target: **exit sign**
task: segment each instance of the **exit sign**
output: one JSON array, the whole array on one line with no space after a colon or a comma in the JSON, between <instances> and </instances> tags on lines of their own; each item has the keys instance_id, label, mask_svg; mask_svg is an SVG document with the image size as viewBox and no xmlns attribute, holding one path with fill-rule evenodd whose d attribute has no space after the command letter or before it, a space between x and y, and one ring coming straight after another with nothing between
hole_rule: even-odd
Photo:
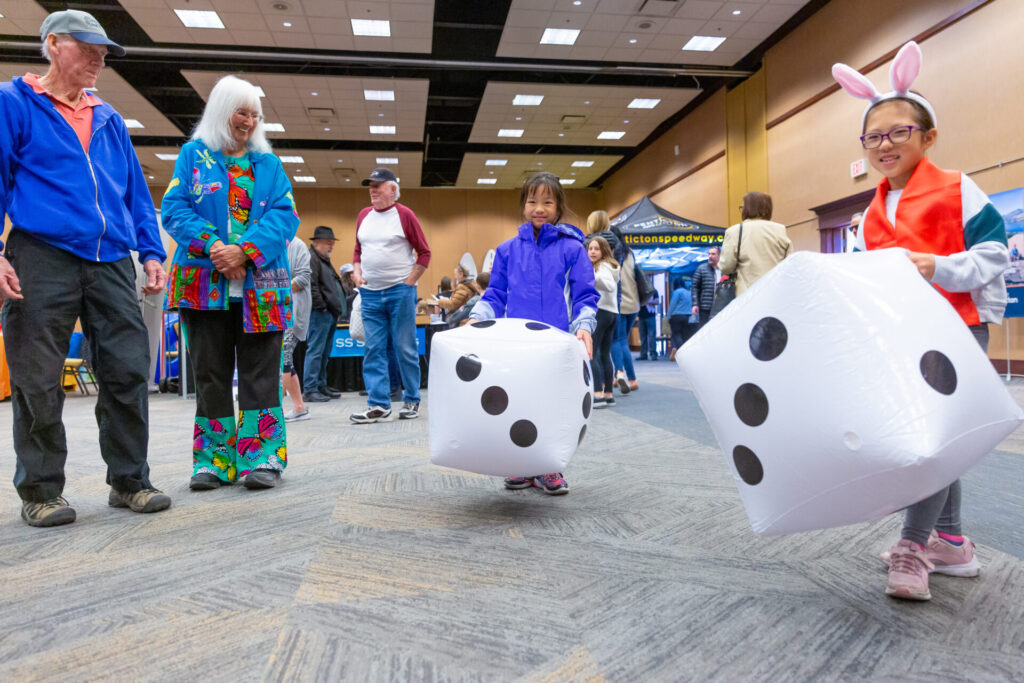
<instances>
[{"instance_id":1,"label":"exit sign","mask_svg":"<svg viewBox=\"0 0 1024 683\"><path fill-rule=\"evenodd\" d=\"M850 164L850 174L851 178L857 178L866 175L867 172L866 167L866 159L862 158L855 161Z\"/></svg>"}]
</instances>

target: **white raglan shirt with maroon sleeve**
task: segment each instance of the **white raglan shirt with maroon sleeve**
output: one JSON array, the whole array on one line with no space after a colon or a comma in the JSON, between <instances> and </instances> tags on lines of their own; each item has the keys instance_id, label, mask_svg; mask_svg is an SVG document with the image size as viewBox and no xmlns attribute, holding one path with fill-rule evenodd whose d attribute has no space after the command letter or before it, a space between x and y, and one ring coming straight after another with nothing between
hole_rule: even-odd
<instances>
[{"instance_id":1,"label":"white raglan shirt with maroon sleeve","mask_svg":"<svg viewBox=\"0 0 1024 683\"><path fill-rule=\"evenodd\" d=\"M358 226L357 237L361 246L361 264L363 277L366 281L365 287L373 291L386 289L401 283L409 277L416 259L413 248L407 240L396 204L384 211L370 210Z\"/></svg>"}]
</instances>

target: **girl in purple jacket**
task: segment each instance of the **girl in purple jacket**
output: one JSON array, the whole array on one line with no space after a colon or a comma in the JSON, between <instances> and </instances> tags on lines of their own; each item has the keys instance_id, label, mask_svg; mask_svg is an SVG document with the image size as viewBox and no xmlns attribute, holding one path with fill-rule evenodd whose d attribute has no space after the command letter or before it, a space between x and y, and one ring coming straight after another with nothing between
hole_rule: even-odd
<instances>
[{"instance_id":1,"label":"girl in purple jacket","mask_svg":"<svg viewBox=\"0 0 1024 683\"><path fill-rule=\"evenodd\" d=\"M598 294L595 284L593 267L583 245L583 233L574 226L560 223L565 204L564 193L557 177L550 173L542 172L533 175L524 183L521 194L521 208L526 222L518 228L518 234L497 247L488 288L469 316L477 321L502 317L524 318L543 322L576 335L586 346L589 355L593 354L591 335L595 329ZM510 477L505 479L505 488L520 489L534 486L553 496L568 493L568 485L560 472L533 477Z\"/></svg>"}]
</instances>

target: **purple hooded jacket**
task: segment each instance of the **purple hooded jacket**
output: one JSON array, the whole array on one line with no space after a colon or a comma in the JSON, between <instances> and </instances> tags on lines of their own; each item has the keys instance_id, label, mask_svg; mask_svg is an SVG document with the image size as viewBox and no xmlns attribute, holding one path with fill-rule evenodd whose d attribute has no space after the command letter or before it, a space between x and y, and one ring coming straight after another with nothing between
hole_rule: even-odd
<instances>
[{"instance_id":1,"label":"purple hooded jacket","mask_svg":"<svg viewBox=\"0 0 1024 683\"><path fill-rule=\"evenodd\" d=\"M599 294L595 287L594 270L583 244L583 235L576 227L565 224L552 225L544 223L535 242L532 223L527 222L519 227L517 236L502 243L496 250L488 288L470 314L472 318L479 320L507 317L537 320L574 334L580 328L592 333L596 326L596 313Z\"/></svg>"}]
</instances>

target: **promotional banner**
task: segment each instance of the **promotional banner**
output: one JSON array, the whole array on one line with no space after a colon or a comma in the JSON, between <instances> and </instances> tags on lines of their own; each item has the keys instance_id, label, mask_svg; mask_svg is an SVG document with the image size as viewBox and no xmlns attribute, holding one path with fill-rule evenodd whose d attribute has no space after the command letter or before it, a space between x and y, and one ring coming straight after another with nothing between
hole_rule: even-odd
<instances>
[{"instance_id":1,"label":"promotional banner","mask_svg":"<svg viewBox=\"0 0 1024 683\"><path fill-rule=\"evenodd\" d=\"M1024 188L1014 189L990 195L990 200L1003 217L1006 227L1006 233L1010 255L1010 265L1004 273L1007 290L1007 304L1004 317L1024 317Z\"/></svg>"},{"instance_id":2,"label":"promotional banner","mask_svg":"<svg viewBox=\"0 0 1024 683\"><path fill-rule=\"evenodd\" d=\"M679 216L655 204L648 197L644 197L632 205L626 208L611 221L611 226L619 228L626 244L634 249L645 248L699 246L707 247L721 244L726 228L708 225Z\"/></svg>"},{"instance_id":3,"label":"promotional banner","mask_svg":"<svg viewBox=\"0 0 1024 683\"><path fill-rule=\"evenodd\" d=\"M330 353L330 357L360 357L364 356L364 343L351 338L348 327L336 328ZM426 333L425 328L418 326L416 330L417 347L419 355L424 355L426 352Z\"/></svg>"}]
</instances>

